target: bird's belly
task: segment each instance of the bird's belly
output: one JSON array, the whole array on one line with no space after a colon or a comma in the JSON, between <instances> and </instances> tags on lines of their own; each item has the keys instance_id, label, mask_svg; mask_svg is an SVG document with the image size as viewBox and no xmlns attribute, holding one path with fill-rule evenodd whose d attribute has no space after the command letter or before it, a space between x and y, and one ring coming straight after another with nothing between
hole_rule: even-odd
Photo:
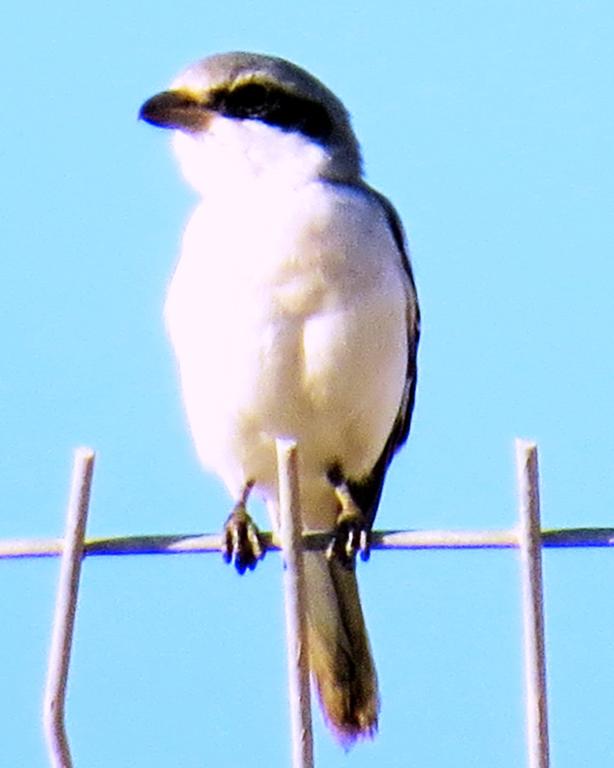
<instances>
[{"instance_id":1,"label":"bird's belly","mask_svg":"<svg viewBox=\"0 0 614 768\"><path fill-rule=\"evenodd\" d=\"M231 266L226 260L215 268L204 266L199 254L192 253L188 240L169 290L166 311L167 323L179 363L184 401L192 433L202 463L220 475L234 496L246 480L254 480L267 498L276 494L275 437L293 438L299 445L303 478L324 481L326 468L338 461L349 478L365 476L375 463L390 432L401 401L407 362L404 291L399 278L375 263L372 275L360 274L343 261L332 266L320 247L320 263L312 264L307 257L291 262L275 255L275 247L288 251L287 244L268 243L268 261ZM241 244L234 242L227 252L235 254ZM367 258L363 269L371 269ZM302 246L308 254L315 249Z\"/></svg>"}]
</instances>

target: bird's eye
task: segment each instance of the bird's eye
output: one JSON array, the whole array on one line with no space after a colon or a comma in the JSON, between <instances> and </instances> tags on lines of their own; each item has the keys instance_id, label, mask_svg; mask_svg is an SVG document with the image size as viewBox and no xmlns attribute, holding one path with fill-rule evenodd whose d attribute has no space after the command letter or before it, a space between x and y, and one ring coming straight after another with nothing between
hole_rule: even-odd
<instances>
[{"instance_id":1,"label":"bird's eye","mask_svg":"<svg viewBox=\"0 0 614 768\"><path fill-rule=\"evenodd\" d=\"M267 101L268 89L263 85L253 83L243 86L229 93L228 99L247 111L264 107Z\"/></svg>"},{"instance_id":2,"label":"bird's eye","mask_svg":"<svg viewBox=\"0 0 614 768\"><path fill-rule=\"evenodd\" d=\"M264 116L268 113L267 104L269 101L269 90L263 85L254 83L250 83L219 94L219 103L214 105L219 111L228 116L244 119L256 119Z\"/></svg>"},{"instance_id":3,"label":"bird's eye","mask_svg":"<svg viewBox=\"0 0 614 768\"><path fill-rule=\"evenodd\" d=\"M276 126L288 131L297 131L317 140L325 141L332 131L332 120L325 107L319 103L279 88L272 87L259 83L247 83L229 90L220 90L214 94L210 104L211 108L228 117L257 120Z\"/></svg>"}]
</instances>

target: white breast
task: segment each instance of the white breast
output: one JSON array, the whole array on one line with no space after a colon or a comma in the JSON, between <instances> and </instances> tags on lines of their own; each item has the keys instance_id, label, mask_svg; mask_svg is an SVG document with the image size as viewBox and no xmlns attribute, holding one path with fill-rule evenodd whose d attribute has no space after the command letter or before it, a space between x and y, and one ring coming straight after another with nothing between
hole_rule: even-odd
<instances>
[{"instance_id":1,"label":"white breast","mask_svg":"<svg viewBox=\"0 0 614 768\"><path fill-rule=\"evenodd\" d=\"M380 454L399 409L407 366L406 281L398 252L379 205L358 189L314 181L281 191L276 183L245 190L201 202L186 228L179 263L170 286L165 310L168 329L178 358L185 406L201 462L221 476L234 496L246 480L253 479L267 498L275 494L274 438L280 436L295 438L300 447L304 488L315 497L326 489L325 470L334 461L339 461L347 475L356 479L368 473Z\"/></svg>"}]
</instances>

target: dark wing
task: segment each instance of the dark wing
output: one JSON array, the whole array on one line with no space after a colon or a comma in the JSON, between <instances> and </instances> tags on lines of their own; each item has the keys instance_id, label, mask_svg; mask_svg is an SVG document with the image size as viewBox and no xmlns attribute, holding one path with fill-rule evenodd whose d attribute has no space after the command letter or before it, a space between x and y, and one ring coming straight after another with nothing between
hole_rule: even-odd
<instances>
[{"instance_id":1,"label":"dark wing","mask_svg":"<svg viewBox=\"0 0 614 768\"><path fill-rule=\"evenodd\" d=\"M401 257L406 279L407 307L407 346L408 356L405 385L399 410L391 431L381 454L369 475L359 481L346 480L353 499L366 517L369 527L373 524L380 500L386 472L395 453L405 442L408 438L415 398L417 374L416 356L420 333L420 314L415 285L405 240L403 228L397 212L386 197L366 186L367 191L379 202L385 211L388 223Z\"/></svg>"}]
</instances>

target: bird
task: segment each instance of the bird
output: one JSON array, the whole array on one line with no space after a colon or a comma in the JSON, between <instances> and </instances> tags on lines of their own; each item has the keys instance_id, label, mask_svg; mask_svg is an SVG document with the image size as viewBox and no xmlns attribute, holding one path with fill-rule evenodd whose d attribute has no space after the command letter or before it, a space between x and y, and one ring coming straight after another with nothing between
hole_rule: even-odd
<instances>
[{"instance_id":1,"label":"bird","mask_svg":"<svg viewBox=\"0 0 614 768\"><path fill-rule=\"evenodd\" d=\"M266 551L259 530L247 510L253 493L265 500L273 529L280 529L275 445L278 438L293 440L298 445L301 522L304 531L328 531L331 539L326 551L305 551L306 617L310 669L327 725L343 748L376 734L380 709L377 675L357 586L355 557L368 555L370 535L390 461L408 437L415 399L420 318L418 300L403 227L391 202L365 182L360 148L344 104L330 89L306 70L282 58L248 51L213 54L186 67L167 89L146 100L138 116L151 125L172 131L172 144L183 176L197 193L197 203L183 231L179 257L168 288L164 310L166 326L176 358L185 411L200 463L223 481L234 503L223 529L223 555L240 573L253 568Z\"/></svg>"}]
</instances>

